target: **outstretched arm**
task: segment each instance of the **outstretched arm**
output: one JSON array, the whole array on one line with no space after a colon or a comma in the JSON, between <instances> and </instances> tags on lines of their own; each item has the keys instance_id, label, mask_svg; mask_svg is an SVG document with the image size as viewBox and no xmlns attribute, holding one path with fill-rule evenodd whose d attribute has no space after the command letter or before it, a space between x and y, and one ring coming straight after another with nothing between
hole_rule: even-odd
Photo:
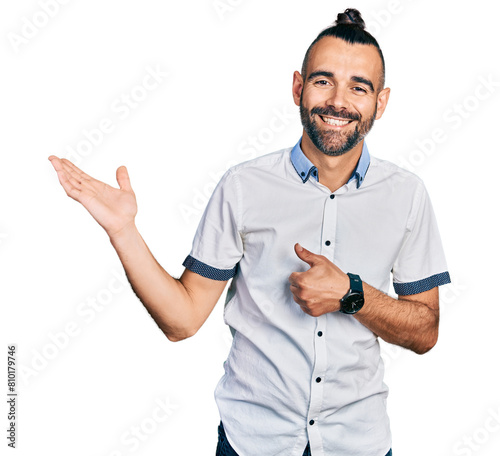
<instances>
[{"instance_id":1,"label":"outstretched arm","mask_svg":"<svg viewBox=\"0 0 500 456\"><path fill-rule=\"evenodd\" d=\"M439 299L437 287L424 292L395 299L385 294L363 282L365 303L362 309L353 316L385 341L411 350L419 354L426 353L437 343L439 318ZM319 316L329 312L339 311L340 307L340 299L345 295L349 288L349 277L324 256L315 254L305 249L296 244L295 251L300 258L311 266L309 270L302 272L295 272L290 275L290 287L295 301L299 304L303 311L313 316Z\"/></svg>"},{"instance_id":2,"label":"outstretched arm","mask_svg":"<svg viewBox=\"0 0 500 456\"><path fill-rule=\"evenodd\" d=\"M202 326L217 302L227 282L208 279L186 269L179 279L175 279L166 272L155 259L135 226L135 218L137 211L136 198L131 186L127 170L124 166L118 168L116 174L119 188L112 187L87 175L68 160L51 156L49 158L67 195L83 205L106 232L122 263L131 286L159 327L171 341L177 341L191 336Z\"/></svg>"}]
</instances>

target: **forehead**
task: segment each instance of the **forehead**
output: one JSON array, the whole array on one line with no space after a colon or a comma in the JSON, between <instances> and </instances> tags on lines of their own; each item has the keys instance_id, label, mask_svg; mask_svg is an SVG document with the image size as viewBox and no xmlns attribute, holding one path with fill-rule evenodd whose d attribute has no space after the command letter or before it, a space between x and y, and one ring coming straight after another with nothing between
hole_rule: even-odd
<instances>
[{"instance_id":1,"label":"forehead","mask_svg":"<svg viewBox=\"0 0 500 456\"><path fill-rule=\"evenodd\" d=\"M307 66L307 73L310 74L314 71L322 70L332 72L336 77L340 78L345 77L349 78L353 75L364 76L370 79L374 82L378 80L382 70L382 63L378 51L375 46L362 44L351 44L341 39L334 37L323 37L312 49Z\"/></svg>"}]
</instances>

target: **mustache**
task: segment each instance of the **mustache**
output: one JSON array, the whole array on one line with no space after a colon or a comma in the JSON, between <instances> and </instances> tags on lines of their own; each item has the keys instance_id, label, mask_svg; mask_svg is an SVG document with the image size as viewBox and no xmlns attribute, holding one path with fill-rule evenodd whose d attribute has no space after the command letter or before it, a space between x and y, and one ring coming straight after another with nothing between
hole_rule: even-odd
<instances>
[{"instance_id":1,"label":"mustache","mask_svg":"<svg viewBox=\"0 0 500 456\"><path fill-rule=\"evenodd\" d=\"M334 117L341 118L348 120L360 120L359 114L349 112L345 110L337 111L335 108L331 107L324 108L320 107L316 107L310 110L311 115L314 114Z\"/></svg>"}]
</instances>

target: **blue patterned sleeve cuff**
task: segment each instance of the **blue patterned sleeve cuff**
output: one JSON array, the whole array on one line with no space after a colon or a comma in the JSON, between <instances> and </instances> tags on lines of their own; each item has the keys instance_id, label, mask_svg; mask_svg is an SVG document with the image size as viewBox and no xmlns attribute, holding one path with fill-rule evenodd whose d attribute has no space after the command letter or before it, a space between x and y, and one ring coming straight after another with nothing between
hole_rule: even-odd
<instances>
[{"instance_id":1,"label":"blue patterned sleeve cuff","mask_svg":"<svg viewBox=\"0 0 500 456\"><path fill-rule=\"evenodd\" d=\"M395 291L398 295L410 295L417 294L422 292L427 291L435 287L451 283L449 272L445 271L447 272L440 273L418 281L406 283L394 283L394 287Z\"/></svg>"},{"instance_id":2,"label":"blue patterned sleeve cuff","mask_svg":"<svg viewBox=\"0 0 500 456\"><path fill-rule=\"evenodd\" d=\"M196 259L189 254L184 261L183 266L192 271L204 277L215 280L224 281L231 279L236 273L237 265L231 269L221 269L215 268L204 263Z\"/></svg>"}]
</instances>

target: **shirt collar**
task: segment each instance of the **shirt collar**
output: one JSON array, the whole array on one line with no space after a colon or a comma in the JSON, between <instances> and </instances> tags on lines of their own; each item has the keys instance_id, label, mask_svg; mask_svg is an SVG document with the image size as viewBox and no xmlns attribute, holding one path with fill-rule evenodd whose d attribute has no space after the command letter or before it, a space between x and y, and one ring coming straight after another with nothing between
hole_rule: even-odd
<instances>
[{"instance_id":1,"label":"shirt collar","mask_svg":"<svg viewBox=\"0 0 500 456\"><path fill-rule=\"evenodd\" d=\"M312 163L304 154L300 146L302 138L302 136L293 148L291 152L291 161L296 171L304 184L307 181L311 175L317 181L319 181L317 168ZM370 155L365 141L363 145L362 153L356 167L348 181L349 182L354 179L357 179L357 188L359 188L364 180L367 171L370 164Z\"/></svg>"}]
</instances>

